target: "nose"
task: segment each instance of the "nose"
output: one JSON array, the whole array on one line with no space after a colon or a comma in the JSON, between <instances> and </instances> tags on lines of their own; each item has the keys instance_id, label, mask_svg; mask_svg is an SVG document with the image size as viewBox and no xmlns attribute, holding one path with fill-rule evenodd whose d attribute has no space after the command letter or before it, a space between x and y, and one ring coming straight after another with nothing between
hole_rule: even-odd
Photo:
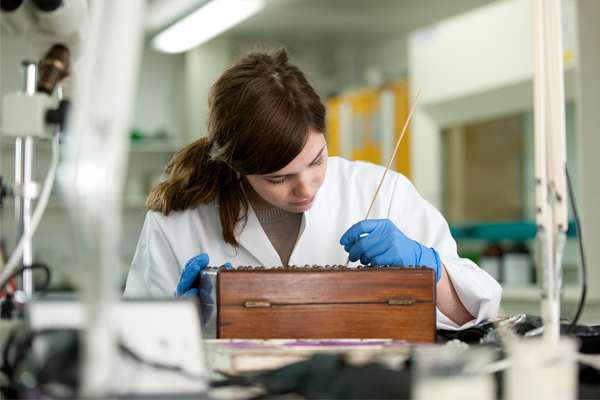
<instances>
[{"instance_id":1,"label":"nose","mask_svg":"<svg viewBox=\"0 0 600 400\"><path fill-rule=\"evenodd\" d=\"M310 184L310 178L307 176L299 176L296 186L294 190L294 194L299 198L304 200L308 199L312 197L314 193L311 185Z\"/></svg>"}]
</instances>

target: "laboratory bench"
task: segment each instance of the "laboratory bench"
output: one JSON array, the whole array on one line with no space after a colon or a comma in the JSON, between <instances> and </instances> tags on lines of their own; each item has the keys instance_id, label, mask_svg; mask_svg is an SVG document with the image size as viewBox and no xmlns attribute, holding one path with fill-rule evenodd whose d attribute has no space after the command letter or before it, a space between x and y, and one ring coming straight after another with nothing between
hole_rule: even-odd
<instances>
[{"instance_id":1,"label":"laboratory bench","mask_svg":"<svg viewBox=\"0 0 600 400\"><path fill-rule=\"evenodd\" d=\"M202 356L210 385L208 392L183 395L171 392L167 398L178 399L202 398L211 400L269 398L273 399L372 398L419 399L439 397L439 388L464 397L498 399L506 398L506 349L504 339L498 332L502 325L525 341L537 340L526 335L542 326L539 316L517 315L510 318L500 318L463 331L437 331L436 343L412 343L387 339L284 340L206 339L202 341ZM576 368L576 399L600 399L600 327L578 326L573 334L583 343L576 350L588 360L595 360L595 368L580 363ZM80 372L76 342L69 357L62 357L64 371ZM16 326L13 321L2 320L3 354L6 347L7 333ZM143 398L147 399L166 398L164 393L160 395L122 395L114 398L132 399ZM69 337L77 341L77 333L70 331L61 336L63 341ZM133 363L141 369L149 366L142 357ZM41 398L52 398L33 391ZM69 360L74 365L65 364L63 360ZM7 383L3 376L3 387Z\"/></svg>"}]
</instances>

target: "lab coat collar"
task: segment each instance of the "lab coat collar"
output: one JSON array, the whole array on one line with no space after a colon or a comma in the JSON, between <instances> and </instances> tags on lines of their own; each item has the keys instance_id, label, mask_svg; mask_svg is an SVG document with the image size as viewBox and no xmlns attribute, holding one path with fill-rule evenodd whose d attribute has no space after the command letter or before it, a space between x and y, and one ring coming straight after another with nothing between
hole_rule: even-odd
<instances>
[{"instance_id":1,"label":"lab coat collar","mask_svg":"<svg viewBox=\"0 0 600 400\"><path fill-rule=\"evenodd\" d=\"M264 231L257 217L255 212L251 206L249 206L246 224L238 238L241 247L245 249L265 267L273 267L281 265L281 259ZM243 210L240 211L242 214Z\"/></svg>"},{"instance_id":2,"label":"lab coat collar","mask_svg":"<svg viewBox=\"0 0 600 400\"><path fill-rule=\"evenodd\" d=\"M277 266L281 265L280 258L263 229L251 205L249 205L248 213L246 222L241 233L238 237L238 243L256 259L261 264L266 267ZM219 195L212 201L214 208L219 208ZM241 208L239 218L243 217L243 208Z\"/></svg>"}]
</instances>

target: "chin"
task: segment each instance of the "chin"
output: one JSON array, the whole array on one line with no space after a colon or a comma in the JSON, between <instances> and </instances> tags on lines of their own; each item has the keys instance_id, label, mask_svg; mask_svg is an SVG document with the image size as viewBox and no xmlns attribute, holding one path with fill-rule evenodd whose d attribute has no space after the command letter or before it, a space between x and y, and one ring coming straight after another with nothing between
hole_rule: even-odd
<instances>
[{"instance_id":1,"label":"chin","mask_svg":"<svg viewBox=\"0 0 600 400\"><path fill-rule=\"evenodd\" d=\"M313 205L311 204L306 206L305 206L300 209L302 210L297 212L303 212L307 211L311 209Z\"/></svg>"},{"instance_id":2,"label":"chin","mask_svg":"<svg viewBox=\"0 0 600 400\"><path fill-rule=\"evenodd\" d=\"M288 211L294 213L299 213L307 211L313 207L314 201L310 203L310 204L302 206L290 206L286 208L287 210Z\"/></svg>"}]
</instances>

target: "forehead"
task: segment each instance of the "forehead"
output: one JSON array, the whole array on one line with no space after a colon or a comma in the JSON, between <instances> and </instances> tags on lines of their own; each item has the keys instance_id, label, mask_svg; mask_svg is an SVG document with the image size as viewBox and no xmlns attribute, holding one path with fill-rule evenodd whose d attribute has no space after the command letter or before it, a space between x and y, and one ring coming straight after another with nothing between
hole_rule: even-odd
<instances>
[{"instance_id":1,"label":"forehead","mask_svg":"<svg viewBox=\"0 0 600 400\"><path fill-rule=\"evenodd\" d=\"M288 175L296 173L309 165L320 155L321 151L325 152L326 146L326 142L323 133L312 131L309 137L301 152L286 166L280 170L268 175Z\"/></svg>"}]
</instances>

